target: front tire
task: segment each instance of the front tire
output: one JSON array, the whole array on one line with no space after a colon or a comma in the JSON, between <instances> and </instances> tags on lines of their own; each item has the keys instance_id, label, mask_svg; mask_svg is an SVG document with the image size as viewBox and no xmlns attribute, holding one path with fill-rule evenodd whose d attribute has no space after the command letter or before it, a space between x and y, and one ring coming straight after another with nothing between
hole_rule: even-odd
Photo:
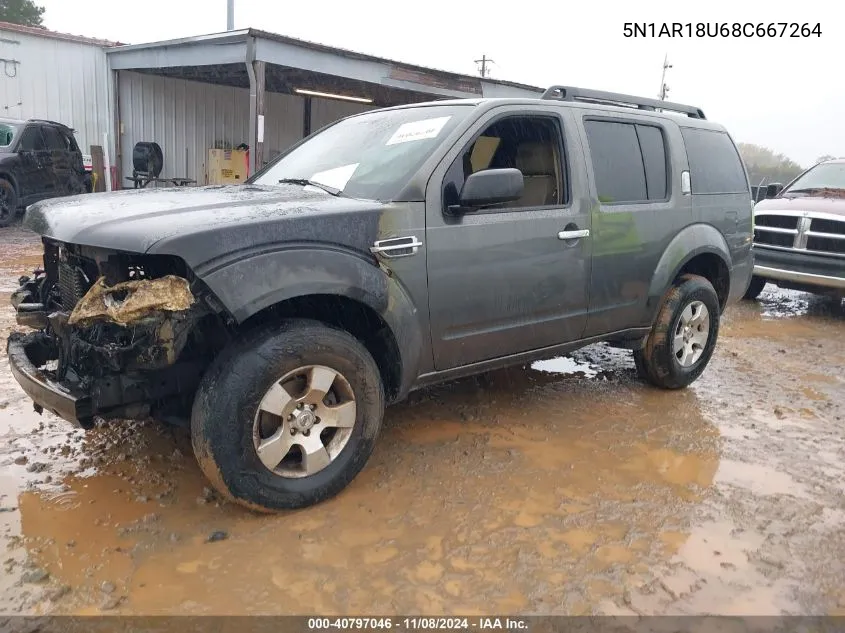
<instances>
[{"instance_id":1,"label":"front tire","mask_svg":"<svg viewBox=\"0 0 845 633\"><path fill-rule=\"evenodd\" d=\"M8 180L0 178L0 227L5 227L11 224L17 215L18 207L18 199L17 194L13 186Z\"/></svg>"},{"instance_id":2,"label":"front tire","mask_svg":"<svg viewBox=\"0 0 845 633\"><path fill-rule=\"evenodd\" d=\"M193 406L191 423L193 448L201 468L214 487L228 498L251 509L264 512L302 508L325 500L342 491L362 469L371 453L382 422L384 407L384 391L378 368L371 355L359 341L347 333L313 321L293 320L256 329L239 339L222 352L202 379Z\"/></svg>"},{"instance_id":3,"label":"front tire","mask_svg":"<svg viewBox=\"0 0 845 633\"><path fill-rule=\"evenodd\" d=\"M743 300L756 300L762 292L767 283L766 279L758 276L752 276L751 280L747 289L743 296Z\"/></svg>"},{"instance_id":4,"label":"front tire","mask_svg":"<svg viewBox=\"0 0 845 633\"><path fill-rule=\"evenodd\" d=\"M665 389L677 389L686 387L698 378L706 367L714 351L718 336L720 309L718 297L713 287L707 279L696 275L684 275L666 294L656 320L643 348L634 352L637 371L639 375L653 385Z\"/></svg>"}]
</instances>

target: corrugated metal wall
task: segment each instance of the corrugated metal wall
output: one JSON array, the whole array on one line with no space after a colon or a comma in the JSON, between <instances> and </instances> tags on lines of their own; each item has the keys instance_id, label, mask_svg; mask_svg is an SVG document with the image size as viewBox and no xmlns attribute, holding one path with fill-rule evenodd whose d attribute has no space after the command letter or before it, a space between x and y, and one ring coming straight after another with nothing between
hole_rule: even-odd
<instances>
[{"instance_id":1,"label":"corrugated metal wall","mask_svg":"<svg viewBox=\"0 0 845 633\"><path fill-rule=\"evenodd\" d=\"M23 119L40 118L58 121L75 128L77 140L84 153L90 153L90 144L103 144L103 134L111 130L110 97L110 73L106 54L100 46L26 34L0 29L0 116Z\"/></svg>"},{"instance_id":2,"label":"corrugated metal wall","mask_svg":"<svg viewBox=\"0 0 845 633\"><path fill-rule=\"evenodd\" d=\"M155 76L121 70L119 84L123 176L132 176L132 148L139 141L155 141L161 146L164 156L163 177L190 177L202 184L206 182L207 151L219 141L235 146L249 142L249 90ZM268 160L302 138L304 99L297 96L267 93L264 148ZM361 104L321 99L312 99L312 129L316 129L334 120L369 109Z\"/></svg>"}]
</instances>

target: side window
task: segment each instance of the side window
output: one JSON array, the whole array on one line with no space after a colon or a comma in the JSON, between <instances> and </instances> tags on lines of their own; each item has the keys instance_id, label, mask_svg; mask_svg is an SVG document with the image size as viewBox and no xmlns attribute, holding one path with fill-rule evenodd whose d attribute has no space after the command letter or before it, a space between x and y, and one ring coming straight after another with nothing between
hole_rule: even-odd
<instances>
[{"instance_id":1,"label":"side window","mask_svg":"<svg viewBox=\"0 0 845 633\"><path fill-rule=\"evenodd\" d=\"M668 173L666 145L662 130L656 126L600 120L585 120L584 124L587 135L599 199L603 204L632 203L665 200L668 196Z\"/></svg>"},{"instance_id":2,"label":"side window","mask_svg":"<svg viewBox=\"0 0 845 633\"><path fill-rule=\"evenodd\" d=\"M635 125L642 153L646 177L646 187L649 200L665 200L668 196L668 183L667 156L665 143L662 131L659 127L644 125Z\"/></svg>"},{"instance_id":3,"label":"side window","mask_svg":"<svg viewBox=\"0 0 845 633\"><path fill-rule=\"evenodd\" d=\"M52 126L43 126L42 131L47 149L51 151L55 151L59 150L64 151L68 149L66 140L58 129Z\"/></svg>"},{"instance_id":4,"label":"side window","mask_svg":"<svg viewBox=\"0 0 845 633\"><path fill-rule=\"evenodd\" d=\"M523 196L518 200L507 205L508 209L538 207L560 205L566 202L566 183L560 129L556 119L542 116L513 116L497 120L484 130L451 165L445 177L443 196L444 208L458 203L461 190L466 179L471 174L488 169L517 168L522 172L524 180Z\"/></svg>"},{"instance_id":5,"label":"side window","mask_svg":"<svg viewBox=\"0 0 845 633\"><path fill-rule=\"evenodd\" d=\"M681 128L690 167L692 194L747 193L749 189L745 171L736 148L728 135L724 132L689 128Z\"/></svg>"},{"instance_id":6,"label":"side window","mask_svg":"<svg viewBox=\"0 0 845 633\"><path fill-rule=\"evenodd\" d=\"M42 135L41 130L38 126L28 126L22 134L20 148L21 151L41 151L47 149Z\"/></svg>"}]
</instances>

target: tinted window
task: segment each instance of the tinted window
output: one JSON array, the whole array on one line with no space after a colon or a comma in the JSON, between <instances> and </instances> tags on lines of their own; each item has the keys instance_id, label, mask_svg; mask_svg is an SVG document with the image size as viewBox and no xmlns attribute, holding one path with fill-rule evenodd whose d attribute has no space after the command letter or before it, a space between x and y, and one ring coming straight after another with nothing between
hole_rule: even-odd
<instances>
[{"instance_id":1,"label":"tinted window","mask_svg":"<svg viewBox=\"0 0 845 633\"><path fill-rule=\"evenodd\" d=\"M636 128L640 144L645 169L648 200L664 200L668 197L667 184L667 161L665 144L662 131L657 127L637 124Z\"/></svg>"},{"instance_id":2,"label":"tinted window","mask_svg":"<svg viewBox=\"0 0 845 633\"><path fill-rule=\"evenodd\" d=\"M682 128L690 169L692 194L741 193L750 192L744 169L738 153L731 140L725 132Z\"/></svg>"},{"instance_id":3,"label":"tinted window","mask_svg":"<svg viewBox=\"0 0 845 633\"><path fill-rule=\"evenodd\" d=\"M26 128L22 134L21 139L20 150L25 151L38 151L46 149L45 143L39 127L31 126Z\"/></svg>"},{"instance_id":4,"label":"tinted window","mask_svg":"<svg viewBox=\"0 0 845 633\"><path fill-rule=\"evenodd\" d=\"M66 150L68 149L66 140L57 128L50 126L46 126L42 128L42 132L48 150Z\"/></svg>"},{"instance_id":5,"label":"tinted window","mask_svg":"<svg viewBox=\"0 0 845 633\"><path fill-rule=\"evenodd\" d=\"M562 166L562 146L559 128L555 119L535 116L514 116L500 119L489 125L482 133L466 146L450 167L444 179L443 202L445 207L459 204L460 193L467 177L474 173L489 169L516 168L522 172L524 184L523 194L520 199L499 207L503 209L527 208L560 205L565 203L566 191L564 173Z\"/></svg>"},{"instance_id":6,"label":"tinted window","mask_svg":"<svg viewBox=\"0 0 845 633\"><path fill-rule=\"evenodd\" d=\"M605 121L586 120L585 124L593 165L599 199L603 203L638 202L665 200L668 196L668 174L666 146L662 131L656 126Z\"/></svg>"},{"instance_id":7,"label":"tinted window","mask_svg":"<svg viewBox=\"0 0 845 633\"><path fill-rule=\"evenodd\" d=\"M585 123L596 182L599 200L604 203L630 202L647 200L646 179L638 138L634 125L614 122L589 120Z\"/></svg>"}]
</instances>

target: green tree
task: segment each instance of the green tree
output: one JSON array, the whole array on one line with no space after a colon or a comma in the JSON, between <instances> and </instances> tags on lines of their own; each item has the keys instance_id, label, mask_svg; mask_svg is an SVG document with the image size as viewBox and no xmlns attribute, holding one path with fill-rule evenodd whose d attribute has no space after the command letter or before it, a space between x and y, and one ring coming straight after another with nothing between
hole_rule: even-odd
<instances>
[{"instance_id":1,"label":"green tree","mask_svg":"<svg viewBox=\"0 0 845 633\"><path fill-rule=\"evenodd\" d=\"M827 154L821 156L816 159L816 164L830 160L832 160L836 158L835 156Z\"/></svg>"},{"instance_id":2,"label":"green tree","mask_svg":"<svg viewBox=\"0 0 845 633\"><path fill-rule=\"evenodd\" d=\"M0 21L29 26L33 26L38 27L42 26L42 16L45 9L35 4L34 0L0 0Z\"/></svg>"},{"instance_id":3,"label":"green tree","mask_svg":"<svg viewBox=\"0 0 845 633\"><path fill-rule=\"evenodd\" d=\"M766 184L776 182L786 184L802 172L803 168L798 164L782 154L778 154L769 148L747 143L739 143L739 150L746 167L752 186L757 186L764 179Z\"/></svg>"}]
</instances>

